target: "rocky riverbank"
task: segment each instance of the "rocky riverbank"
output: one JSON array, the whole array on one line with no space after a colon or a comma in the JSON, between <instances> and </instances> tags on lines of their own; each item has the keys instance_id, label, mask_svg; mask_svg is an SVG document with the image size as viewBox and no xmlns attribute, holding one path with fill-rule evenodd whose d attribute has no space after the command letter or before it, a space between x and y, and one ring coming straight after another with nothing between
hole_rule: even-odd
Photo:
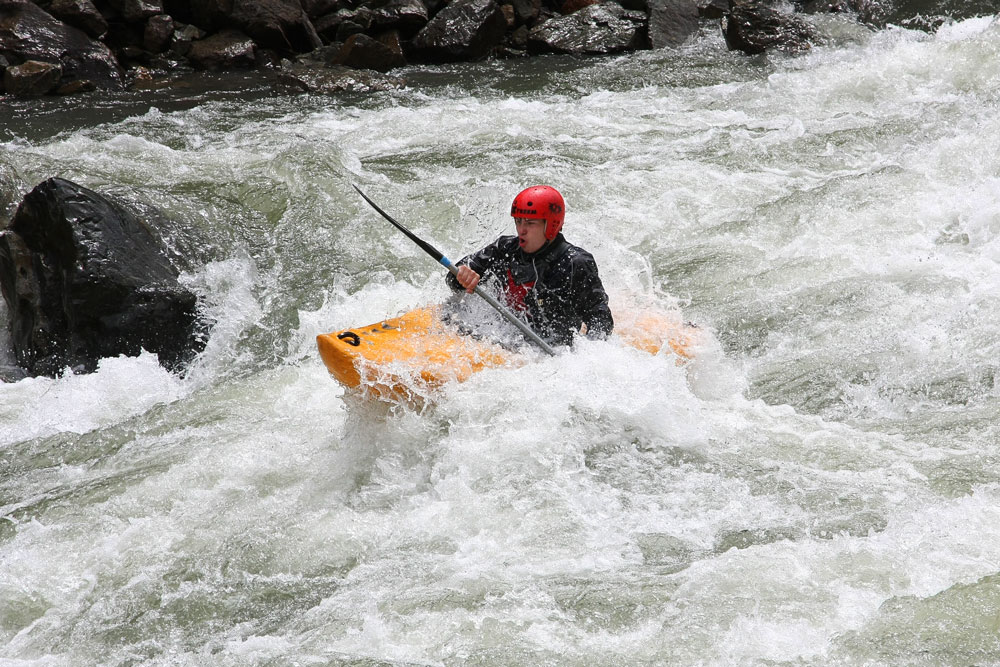
<instances>
[{"instance_id":1,"label":"rocky riverbank","mask_svg":"<svg viewBox=\"0 0 1000 667\"><path fill-rule=\"evenodd\" d=\"M94 90L150 89L172 85L179 74L196 71L245 69L262 71L285 90L331 92L399 87L403 81L386 73L405 65L519 57L550 53L597 55L682 45L707 22L723 32L728 48L755 55L774 49L801 51L809 48L817 36L803 14L840 11L870 25L938 17L945 15L956 17L994 13L987 0L973 0L948 7L948 0L902 0L894 4L877 0L798 0L792 4L753 0L0 0L0 93L25 97L68 94Z\"/></svg>"}]
</instances>

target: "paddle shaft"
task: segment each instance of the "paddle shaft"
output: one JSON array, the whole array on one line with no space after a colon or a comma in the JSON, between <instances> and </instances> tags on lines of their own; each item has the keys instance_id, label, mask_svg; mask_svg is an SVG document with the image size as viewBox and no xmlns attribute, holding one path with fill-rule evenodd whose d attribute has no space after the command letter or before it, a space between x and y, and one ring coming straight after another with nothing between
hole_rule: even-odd
<instances>
[{"instance_id":1,"label":"paddle shaft","mask_svg":"<svg viewBox=\"0 0 1000 667\"><path fill-rule=\"evenodd\" d=\"M417 236L383 210L356 185L352 184L355 190L364 198L366 202L388 221L409 238L450 272L457 276L458 270L451 261L433 246ZM516 327L531 341L547 353L554 356L556 352L525 323L517 317L501 304L491 295L477 285L473 291L488 303L507 320Z\"/></svg>"}]
</instances>

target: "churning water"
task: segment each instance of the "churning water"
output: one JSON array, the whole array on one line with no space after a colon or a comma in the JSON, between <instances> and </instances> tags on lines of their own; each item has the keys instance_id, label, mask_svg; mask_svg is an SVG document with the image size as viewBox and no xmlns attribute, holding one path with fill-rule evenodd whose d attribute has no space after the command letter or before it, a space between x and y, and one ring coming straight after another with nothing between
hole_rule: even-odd
<instances>
[{"instance_id":1,"label":"churning water","mask_svg":"<svg viewBox=\"0 0 1000 667\"><path fill-rule=\"evenodd\" d=\"M151 107L132 97L78 99L6 108L0 147L0 177L20 194L53 175L117 196L156 205L180 223L171 240L191 261L184 276L215 323L210 345L185 377L170 375L150 357L107 359L95 374L0 384L0 662L6 665L335 665L1000 664L1000 295L1000 21L974 18L928 34L892 28L871 34L831 23L829 43L799 58L746 59L708 35L690 48L587 61L554 59L455 66L409 73L411 89L362 98L199 98ZM614 303L652 303L701 325L707 340L692 364L645 355L617 342L584 342L569 354L448 385L422 408L374 404L345 391L328 376L315 351L315 334L369 322L446 298L442 270L368 209L349 186L353 182L455 259L510 229L509 201L525 185L550 182L568 198L567 237L595 254Z\"/></svg>"}]
</instances>

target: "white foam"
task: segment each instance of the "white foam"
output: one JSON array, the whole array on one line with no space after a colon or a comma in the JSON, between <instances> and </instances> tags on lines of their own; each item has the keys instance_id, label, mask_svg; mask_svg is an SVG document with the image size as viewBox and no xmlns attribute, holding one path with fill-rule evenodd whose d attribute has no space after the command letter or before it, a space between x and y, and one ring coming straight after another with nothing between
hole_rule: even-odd
<instances>
[{"instance_id":1,"label":"white foam","mask_svg":"<svg viewBox=\"0 0 1000 667\"><path fill-rule=\"evenodd\" d=\"M0 384L0 443L7 444L65 432L82 434L144 413L154 406L177 400L184 393L182 381L160 366L155 355L146 352L135 358L122 357L100 360L96 373L76 375L69 371L62 377L54 379L43 377L24 379L14 383Z\"/></svg>"}]
</instances>

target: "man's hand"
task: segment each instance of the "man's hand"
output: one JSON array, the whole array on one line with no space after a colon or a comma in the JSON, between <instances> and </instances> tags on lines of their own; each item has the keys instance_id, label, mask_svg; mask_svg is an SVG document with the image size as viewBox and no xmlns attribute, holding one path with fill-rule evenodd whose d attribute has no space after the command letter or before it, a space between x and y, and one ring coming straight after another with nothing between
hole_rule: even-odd
<instances>
[{"instance_id":1,"label":"man's hand","mask_svg":"<svg viewBox=\"0 0 1000 667\"><path fill-rule=\"evenodd\" d=\"M469 293L473 293L480 280L480 275L467 266L461 265L457 267L456 278L459 284Z\"/></svg>"}]
</instances>

